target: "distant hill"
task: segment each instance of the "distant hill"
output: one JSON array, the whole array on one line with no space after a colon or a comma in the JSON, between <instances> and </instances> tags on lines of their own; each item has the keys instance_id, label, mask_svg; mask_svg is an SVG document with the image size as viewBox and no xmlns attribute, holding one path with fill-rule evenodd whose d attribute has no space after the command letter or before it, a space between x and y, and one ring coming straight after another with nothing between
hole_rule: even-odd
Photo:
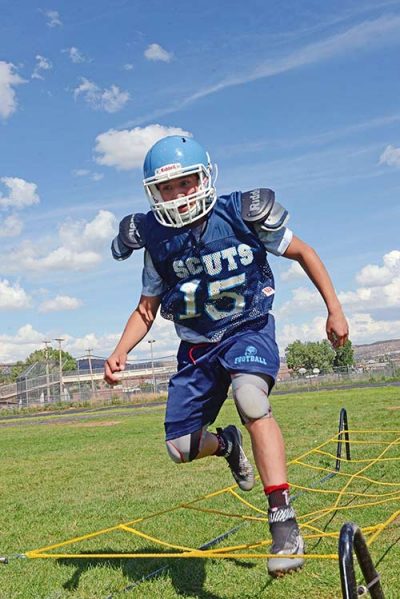
<instances>
[{"instance_id":1,"label":"distant hill","mask_svg":"<svg viewBox=\"0 0 400 599\"><path fill-rule=\"evenodd\" d=\"M372 359L377 358L381 356L391 356L395 357L400 355L400 339L392 339L394 340L380 341L369 344L357 345L353 345L354 353L356 361L359 361L367 359Z\"/></svg>"}]
</instances>

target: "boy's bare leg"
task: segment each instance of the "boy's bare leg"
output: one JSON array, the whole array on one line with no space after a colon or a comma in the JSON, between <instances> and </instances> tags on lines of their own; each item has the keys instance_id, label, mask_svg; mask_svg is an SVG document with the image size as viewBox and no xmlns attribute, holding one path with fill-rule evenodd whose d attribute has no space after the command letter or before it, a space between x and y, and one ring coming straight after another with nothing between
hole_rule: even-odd
<instances>
[{"instance_id":1,"label":"boy's bare leg","mask_svg":"<svg viewBox=\"0 0 400 599\"><path fill-rule=\"evenodd\" d=\"M264 487L275 485L280 485L287 482L286 458L283 437L279 425L273 417L269 417L247 423L246 427L250 435L255 462Z\"/></svg>"},{"instance_id":2,"label":"boy's bare leg","mask_svg":"<svg viewBox=\"0 0 400 599\"><path fill-rule=\"evenodd\" d=\"M300 534L293 509L288 500L288 492L285 448L282 434L279 425L272 416L247 423L246 427L251 437L254 458L267 496L269 505L268 516L269 524L273 542L270 552L275 556L268 559L267 565L270 576L279 576L298 569L302 567L305 559L301 557L287 558L283 554L290 554L298 556L304 553L304 543Z\"/></svg>"}]
</instances>

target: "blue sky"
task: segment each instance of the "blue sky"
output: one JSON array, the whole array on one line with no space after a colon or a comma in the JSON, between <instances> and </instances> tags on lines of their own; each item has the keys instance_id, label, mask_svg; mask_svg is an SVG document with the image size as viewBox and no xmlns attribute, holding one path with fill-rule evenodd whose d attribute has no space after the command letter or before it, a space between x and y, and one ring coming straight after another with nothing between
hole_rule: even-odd
<instances>
[{"instance_id":1,"label":"blue sky","mask_svg":"<svg viewBox=\"0 0 400 599\"><path fill-rule=\"evenodd\" d=\"M52 2L41 5L22 0L11 3L1 1L0 44L0 363L23 359L46 339L65 338L64 347L77 357L91 347L96 355L109 355L140 295L142 252L123 263L113 262L108 248L121 216L149 209L141 184L141 166L146 150L164 134L188 132L204 145L219 168L218 191L222 193L262 186L274 189L278 200L290 210L292 230L316 249L329 270L349 320L353 344L400 337L400 252L399 235L400 201L400 120L398 62L400 42L400 1L334 1L323 3L311 0L275 2L257 0L204 3L111 0ZM280 352L294 339L315 340L324 338L325 308L311 284L290 261L271 257L277 285L275 308ZM155 354L168 356L177 346L170 323L158 319L151 333ZM149 347L145 339L132 353L132 358L148 357Z\"/></svg>"}]
</instances>

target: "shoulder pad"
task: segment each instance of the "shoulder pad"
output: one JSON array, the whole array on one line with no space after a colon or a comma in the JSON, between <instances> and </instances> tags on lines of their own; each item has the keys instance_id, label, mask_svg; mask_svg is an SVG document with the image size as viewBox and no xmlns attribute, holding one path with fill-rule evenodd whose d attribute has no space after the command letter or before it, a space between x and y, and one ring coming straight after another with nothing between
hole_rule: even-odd
<instances>
[{"instance_id":1,"label":"shoulder pad","mask_svg":"<svg viewBox=\"0 0 400 599\"><path fill-rule=\"evenodd\" d=\"M273 208L275 201L275 194L271 189L265 188L260 188L245 192L241 194L242 206L241 210L243 221L250 223L261 223L265 221Z\"/></svg>"},{"instance_id":2,"label":"shoulder pad","mask_svg":"<svg viewBox=\"0 0 400 599\"><path fill-rule=\"evenodd\" d=\"M289 214L287 210L279 203L275 202L268 216L262 224L260 229L267 231L275 231L281 228L285 225L289 218Z\"/></svg>"},{"instance_id":3,"label":"shoulder pad","mask_svg":"<svg viewBox=\"0 0 400 599\"><path fill-rule=\"evenodd\" d=\"M145 243L144 239L143 239L145 215L140 213L126 216L121 221L119 227L119 232L116 238L112 241L111 249L114 259L119 260L125 260L131 255L133 251L144 247Z\"/></svg>"}]
</instances>

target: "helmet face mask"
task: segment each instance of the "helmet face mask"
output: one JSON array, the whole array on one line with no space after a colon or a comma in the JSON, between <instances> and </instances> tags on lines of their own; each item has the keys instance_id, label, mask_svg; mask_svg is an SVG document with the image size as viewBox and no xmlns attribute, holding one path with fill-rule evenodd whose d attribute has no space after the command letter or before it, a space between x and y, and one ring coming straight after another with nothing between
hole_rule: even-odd
<instances>
[{"instance_id":1,"label":"helmet face mask","mask_svg":"<svg viewBox=\"0 0 400 599\"><path fill-rule=\"evenodd\" d=\"M162 139L149 150L144 163L144 187L153 213L158 222L165 226L179 228L197 221L207 214L212 208L217 198L215 187L216 173L214 175L209 156L199 144L190 138L175 136L171 136ZM160 184L196 174L198 180L195 191L185 196L164 201L159 188Z\"/></svg>"}]
</instances>

